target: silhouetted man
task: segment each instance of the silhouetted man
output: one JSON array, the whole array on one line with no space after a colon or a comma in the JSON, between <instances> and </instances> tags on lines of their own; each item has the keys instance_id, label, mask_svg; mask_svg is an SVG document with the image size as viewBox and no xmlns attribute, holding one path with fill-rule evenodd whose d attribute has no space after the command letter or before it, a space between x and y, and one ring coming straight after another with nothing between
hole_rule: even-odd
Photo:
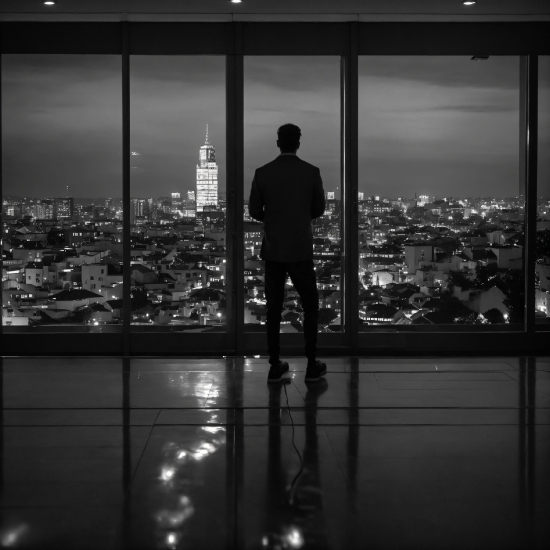
<instances>
[{"instance_id":1,"label":"silhouetted man","mask_svg":"<svg viewBox=\"0 0 550 550\"><path fill-rule=\"evenodd\" d=\"M317 327L319 314L318 295L313 260L313 238L311 221L324 213L325 201L320 169L298 158L296 153L300 145L301 129L292 124L285 124L279 128L277 144L281 153L276 159L255 171L249 202L250 217L264 222L264 234L260 255L265 262L265 289L267 305L267 337L270 368L268 382L280 382L289 370L288 363L280 360L280 324L284 298L284 286L288 274L301 298L304 315L305 354L308 360L305 382L316 381L326 373L326 364L316 360Z\"/></svg>"}]
</instances>

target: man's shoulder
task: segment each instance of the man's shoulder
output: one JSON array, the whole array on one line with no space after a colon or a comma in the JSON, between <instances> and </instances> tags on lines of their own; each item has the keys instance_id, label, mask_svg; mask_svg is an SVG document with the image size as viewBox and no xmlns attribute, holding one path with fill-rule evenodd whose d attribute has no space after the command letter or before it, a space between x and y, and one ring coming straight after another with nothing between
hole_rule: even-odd
<instances>
[{"instance_id":1,"label":"man's shoulder","mask_svg":"<svg viewBox=\"0 0 550 550\"><path fill-rule=\"evenodd\" d=\"M257 168L256 170L259 171L269 170L269 169L274 167L277 161L278 157L273 160Z\"/></svg>"},{"instance_id":2,"label":"man's shoulder","mask_svg":"<svg viewBox=\"0 0 550 550\"><path fill-rule=\"evenodd\" d=\"M319 171L319 168L316 166L298 157L297 157L300 162L302 166L310 170L315 171Z\"/></svg>"}]
</instances>

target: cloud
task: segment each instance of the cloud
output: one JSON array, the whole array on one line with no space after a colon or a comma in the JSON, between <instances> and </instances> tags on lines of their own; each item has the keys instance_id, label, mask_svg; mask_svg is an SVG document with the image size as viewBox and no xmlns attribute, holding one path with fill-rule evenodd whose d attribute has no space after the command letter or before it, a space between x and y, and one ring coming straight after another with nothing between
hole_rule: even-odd
<instances>
[{"instance_id":1,"label":"cloud","mask_svg":"<svg viewBox=\"0 0 550 550\"><path fill-rule=\"evenodd\" d=\"M415 191L438 195L451 189L496 196L510 193L517 184L518 151L519 57L491 57L487 63L472 63L468 57L362 56L360 60L359 148L360 190L371 194L407 196ZM39 196L60 194L68 183L76 196L120 196L122 184L121 56L4 55L2 68L3 100L4 192ZM225 185L225 58L220 56L131 56L131 146L133 151L132 196L157 196L195 188L195 171L207 121L218 159L220 184ZM255 168L276 157L276 128L289 121L299 125L304 133L299 156L321 168L326 190L340 186L340 59L334 56L245 57L244 73L245 83L245 197ZM540 70L547 84L541 87L541 101L550 97L550 71ZM548 117L540 123L541 142L550 134Z\"/></svg>"}]
</instances>

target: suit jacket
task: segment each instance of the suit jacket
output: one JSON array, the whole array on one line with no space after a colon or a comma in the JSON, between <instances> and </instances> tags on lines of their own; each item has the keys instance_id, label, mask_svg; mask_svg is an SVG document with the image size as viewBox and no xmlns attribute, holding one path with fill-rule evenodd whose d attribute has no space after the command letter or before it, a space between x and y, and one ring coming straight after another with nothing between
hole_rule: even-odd
<instances>
[{"instance_id":1,"label":"suit jacket","mask_svg":"<svg viewBox=\"0 0 550 550\"><path fill-rule=\"evenodd\" d=\"M320 169L304 161L295 155L280 155L273 161L257 169L252 184L249 202L249 213L252 218L264 222L264 234L260 256L264 260L284 262L295 262L313 259L313 237L311 221L324 213L325 201Z\"/></svg>"}]
</instances>

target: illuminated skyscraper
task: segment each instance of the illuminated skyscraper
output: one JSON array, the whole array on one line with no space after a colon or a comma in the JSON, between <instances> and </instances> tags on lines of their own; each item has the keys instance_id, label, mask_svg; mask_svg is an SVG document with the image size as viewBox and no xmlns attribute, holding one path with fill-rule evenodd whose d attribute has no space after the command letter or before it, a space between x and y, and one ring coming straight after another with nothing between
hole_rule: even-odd
<instances>
[{"instance_id":1,"label":"illuminated skyscraper","mask_svg":"<svg viewBox=\"0 0 550 550\"><path fill-rule=\"evenodd\" d=\"M179 192L174 192L172 193L171 194L171 212L172 214L176 214L181 211L182 207L181 196Z\"/></svg>"},{"instance_id":2,"label":"illuminated skyscraper","mask_svg":"<svg viewBox=\"0 0 550 550\"><path fill-rule=\"evenodd\" d=\"M71 197L64 198L59 198L55 199L55 204L54 212L56 217L60 219L70 219L73 217L74 209L74 199Z\"/></svg>"},{"instance_id":3,"label":"illuminated skyscraper","mask_svg":"<svg viewBox=\"0 0 550 550\"><path fill-rule=\"evenodd\" d=\"M208 136L208 124L206 127L206 136L205 143L200 149L200 154L199 163L197 167L196 194L196 208L197 212L203 211L205 206L212 206L217 208L218 204L218 168L215 159L215 148L209 143Z\"/></svg>"},{"instance_id":4,"label":"illuminated skyscraper","mask_svg":"<svg viewBox=\"0 0 550 550\"><path fill-rule=\"evenodd\" d=\"M54 204L53 200L46 200L42 199L37 201L37 204L33 205L32 210L32 216L36 219L54 219Z\"/></svg>"},{"instance_id":5,"label":"illuminated skyscraper","mask_svg":"<svg viewBox=\"0 0 550 550\"><path fill-rule=\"evenodd\" d=\"M148 209L149 204L147 199L131 199L130 220L131 225L136 222L136 218L141 217L139 218L147 217L149 213L149 207Z\"/></svg>"}]
</instances>

